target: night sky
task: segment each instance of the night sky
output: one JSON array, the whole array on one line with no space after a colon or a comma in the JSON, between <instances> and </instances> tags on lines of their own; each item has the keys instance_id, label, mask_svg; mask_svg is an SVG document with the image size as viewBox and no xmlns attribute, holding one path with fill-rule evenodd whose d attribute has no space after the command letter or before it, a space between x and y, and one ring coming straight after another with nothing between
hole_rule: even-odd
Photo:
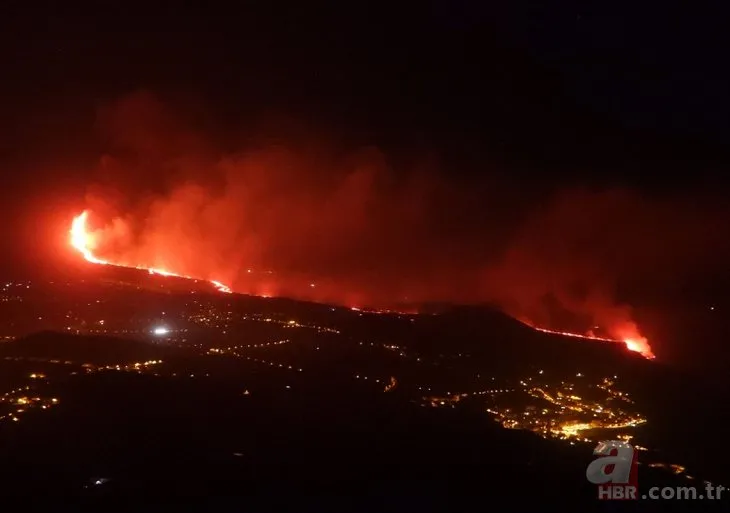
<instances>
[{"instance_id":1,"label":"night sky","mask_svg":"<svg viewBox=\"0 0 730 513\"><path fill-rule=\"evenodd\" d=\"M92 147L94 112L99 105L139 88L197 97L221 128L250 124L252 116L277 112L350 137L352 144L374 143L396 149L427 147L483 162L486 156L531 174L549 167L550 182L563 177L579 180L587 175L617 176L633 185L639 167L648 175L644 161L665 163L680 157L715 161L729 131L728 77L723 63L728 37L722 26L722 13L698 6L688 9L617 1L586 7L580 2L562 2L547 9L520 2L492 3L459 0L452 2L400 2L387 8L371 2L354 2L335 8L316 3L292 8L275 2L246 2L203 7L139 7L131 3L94 9L50 3L29 8L23 2L8 2L2 13L3 112L3 157L24 159L30 149L69 154ZM698 168L714 167L708 161Z\"/></svg>"},{"instance_id":2,"label":"night sky","mask_svg":"<svg viewBox=\"0 0 730 513\"><path fill-rule=\"evenodd\" d=\"M128 258L150 258L159 242L209 253L204 262L178 261L182 267L239 280L240 270L252 264L337 282L352 292L346 298L496 301L510 305L550 291L570 307L576 294L585 303L623 307L615 291L673 290L716 283L725 273L727 210L722 172L730 162L726 141L730 133L729 79L724 62L728 44L722 9L696 4L680 8L636 2L562 2L541 8L526 2L483 2L459 0L384 4L368 2L280 4L275 2L154 6L126 3L94 8L58 3L5 2L0 18L0 60L3 69L0 140L4 206L2 261L6 275L68 265L64 243L69 219L88 206L109 219L121 215L148 244L115 240L108 250ZM171 211L190 217L191 207L208 213L191 220L196 232L170 234ZM208 239L216 214L235 226Z\"/></svg>"}]
</instances>

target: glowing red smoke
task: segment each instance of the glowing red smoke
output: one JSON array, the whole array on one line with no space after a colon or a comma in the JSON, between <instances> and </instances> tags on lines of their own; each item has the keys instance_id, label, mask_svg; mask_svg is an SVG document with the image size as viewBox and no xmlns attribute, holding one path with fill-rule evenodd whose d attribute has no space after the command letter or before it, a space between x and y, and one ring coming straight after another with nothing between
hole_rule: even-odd
<instances>
[{"instance_id":1,"label":"glowing red smoke","mask_svg":"<svg viewBox=\"0 0 730 513\"><path fill-rule=\"evenodd\" d=\"M350 306L392 308L424 302L496 303L509 314L546 329L563 330L620 341L649 357L652 351L638 329L627 301L619 301L628 284L649 290L666 285L669 277L691 278L691 272L713 265L707 256L715 255L720 266L727 252L717 250L716 218L710 208L675 200L650 200L625 190L570 190L533 200L520 189L488 178L457 184L425 159L393 161L375 147L351 151L321 143L305 130L270 141L242 144L235 153L216 146L215 139L190 128L183 116L149 94L140 94L124 99L106 109L99 118L110 148L100 165L101 180L90 189L87 200L94 222L93 236L74 243L88 258L219 281L239 292L270 296L280 295Z\"/></svg>"}]
</instances>

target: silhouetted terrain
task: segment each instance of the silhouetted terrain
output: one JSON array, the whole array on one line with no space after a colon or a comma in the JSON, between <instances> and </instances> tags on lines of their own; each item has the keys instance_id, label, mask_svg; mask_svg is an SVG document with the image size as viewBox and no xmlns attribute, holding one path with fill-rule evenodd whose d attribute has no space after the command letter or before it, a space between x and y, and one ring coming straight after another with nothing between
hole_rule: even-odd
<instances>
[{"instance_id":1,"label":"silhouetted terrain","mask_svg":"<svg viewBox=\"0 0 730 513\"><path fill-rule=\"evenodd\" d=\"M4 429L3 460L12 463L3 473L3 497L19 496L80 501L96 511L146 509L153 505L222 507L226 511L394 511L427 511L484 510L499 501L501 510L515 511L558 504L565 511L598 511L594 488L585 482L586 450L540 439L528 433L506 431L481 416L455 410L430 410L407 404L393 397L326 382L297 384L290 389L278 389L265 383L245 397L223 384L110 373L72 378L57 388L64 401L61 408ZM668 476L656 475L643 471L642 484L673 482ZM96 479L109 480L95 486Z\"/></svg>"},{"instance_id":2,"label":"silhouetted terrain","mask_svg":"<svg viewBox=\"0 0 730 513\"><path fill-rule=\"evenodd\" d=\"M538 388L573 396L591 410L606 379L619 381L617 387L601 405L621 418L645 418L630 433L651 451L640 454L640 489L662 485L701 486L704 478L718 484L730 481L724 462L724 406L728 391L703 375L684 374L660 361L648 361L617 343L589 341L538 332L492 308L441 305L430 314L371 312L314 303L184 289L185 282L136 272L117 274L104 269L101 277L20 287L10 327L19 332L31 325L41 330L0 344L0 408L0 458L7 463L0 484L2 496L53 504L60 500L95 511L201 506L226 511L468 511L558 508L562 511L605 511L584 474L597 438L619 436L621 429L563 437L560 432L574 420L539 396ZM620 510L667 511L685 505L676 501L640 501L610 505ZM519 413L516 429L505 429L493 409ZM529 419L541 412L553 434L542 439ZM687 474L648 466L654 462L683 465Z\"/></svg>"}]
</instances>

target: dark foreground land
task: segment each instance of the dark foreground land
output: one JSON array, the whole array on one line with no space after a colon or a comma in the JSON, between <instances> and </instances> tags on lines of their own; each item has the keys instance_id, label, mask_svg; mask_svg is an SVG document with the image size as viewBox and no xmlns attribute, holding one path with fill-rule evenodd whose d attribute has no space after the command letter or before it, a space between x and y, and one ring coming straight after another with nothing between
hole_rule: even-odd
<instances>
[{"instance_id":1,"label":"dark foreground land","mask_svg":"<svg viewBox=\"0 0 730 513\"><path fill-rule=\"evenodd\" d=\"M118 279L55 283L51 289L14 285L3 304L6 340L0 346L0 494L10 510L77 511L317 511L357 512L552 511L702 511L720 509L727 501L597 501L597 491L584 477L596 441L559 440L531 433L526 413L520 429L504 429L486 410L497 404L540 415L545 406L561 421L560 410L528 392L542 386L555 391L571 382L586 401L605 377L616 377L647 421L631 432L638 442L658 451L658 460L687 467L680 475L649 466L648 454L640 454L639 492L655 486L693 486L703 492L705 479L730 485L725 438L728 389L721 374L681 373L664 361L649 362L615 344L588 343L540 333L488 308L456 308L433 315L377 314L300 302L169 289L170 280L145 276L147 288ZM624 408L620 398L605 402L606 409ZM172 330L162 338L153 334L160 325Z\"/></svg>"},{"instance_id":2,"label":"dark foreground land","mask_svg":"<svg viewBox=\"0 0 730 513\"><path fill-rule=\"evenodd\" d=\"M225 511L519 511L541 509L568 511L604 511L605 505L595 500L596 490L585 481L585 467L590 458L590 448L542 439L528 432L505 430L480 413L464 409L427 409L398 394L355 386L335 375L249 376L245 388L224 379L114 372L110 371L71 375L50 385L62 402L56 409L29 411L20 421L2 424L2 497L33 509L41 507L96 511L139 511L173 507ZM684 511L687 504L643 501L638 504L622 504L620 511ZM643 486L687 483L644 467L639 477Z\"/></svg>"}]
</instances>

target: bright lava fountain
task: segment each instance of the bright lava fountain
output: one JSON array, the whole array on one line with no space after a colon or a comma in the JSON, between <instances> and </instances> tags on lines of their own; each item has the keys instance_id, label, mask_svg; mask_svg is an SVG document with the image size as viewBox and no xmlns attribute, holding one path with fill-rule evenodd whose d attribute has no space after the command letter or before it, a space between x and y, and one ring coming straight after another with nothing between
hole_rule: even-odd
<instances>
[{"instance_id":1,"label":"bright lava fountain","mask_svg":"<svg viewBox=\"0 0 730 513\"><path fill-rule=\"evenodd\" d=\"M209 282L217 289L222 292L228 293L232 292L230 288L219 281L213 280L206 280L190 276L178 274L164 269L150 268L139 266L122 265L100 259L93 254L93 236L88 232L86 224L88 216L88 211L85 211L73 219L70 234L70 242L73 247L80 252L87 261L91 263L144 270L152 274L205 281Z\"/></svg>"},{"instance_id":2,"label":"bright lava fountain","mask_svg":"<svg viewBox=\"0 0 730 513\"><path fill-rule=\"evenodd\" d=\"M230 293L233 291L229 287L218 281L205 279L179 274L168 270L134 265L127 265L111 262L101 259L94 255L94 237L89 232L86 225L89 211L85 211L73 219L70 234L70 242L73 247L80 252L87 261L91 263L144 270L152 274L204 281L208 281L221 292ZM654 359L655 357L647 340L639 335L625 337L620 340L605 338L547 329L539 327L525 320L520 320L526 325L538 331L588 340L619 343L624 344L628 350L638 353L648 359Z\"/></svg>"}]
</instances>

